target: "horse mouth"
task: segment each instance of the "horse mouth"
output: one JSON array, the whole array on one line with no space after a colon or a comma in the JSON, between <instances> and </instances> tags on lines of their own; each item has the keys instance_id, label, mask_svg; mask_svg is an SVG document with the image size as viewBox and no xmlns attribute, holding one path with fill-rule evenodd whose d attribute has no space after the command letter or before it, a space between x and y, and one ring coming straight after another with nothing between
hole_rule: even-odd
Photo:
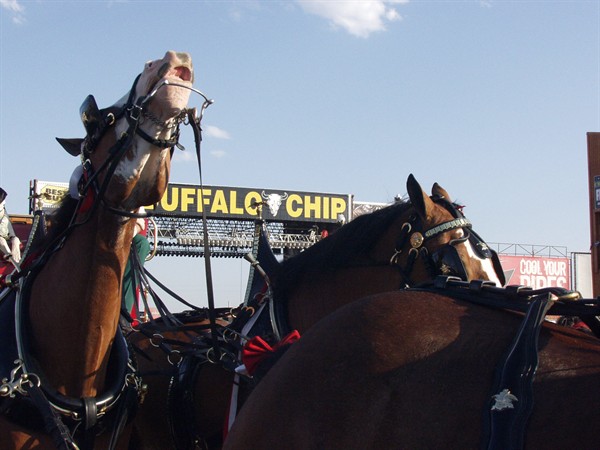
<instances>
[{"instance_id":1,"label":"horse mouth","mask_svg":"<svg viewBox=\"0 0 600 450\"><path fill-rule=\"evenodd\" d=\"M192 72L188 67L184 66L179 66L174 69L174 75L178 78L184 81L191 82L192 80Z\"/></svg>"}]
</instances>

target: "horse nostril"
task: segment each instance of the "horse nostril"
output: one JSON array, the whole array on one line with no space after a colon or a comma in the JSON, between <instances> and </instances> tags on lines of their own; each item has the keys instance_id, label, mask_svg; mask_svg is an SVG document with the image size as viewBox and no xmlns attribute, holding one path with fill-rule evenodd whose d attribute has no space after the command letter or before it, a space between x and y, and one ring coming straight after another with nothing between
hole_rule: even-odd
<instances>
[{"instance_id":1,"label":"horse nostril","mask_svg":"<svg viewBox=\"0 0 600 450\"><path fill-rule=\"evenodd\" d=\"M174 55L183 63L189 63L191 58L189 54L184 52L178 52Z\"/></svg>"}]
</instances>

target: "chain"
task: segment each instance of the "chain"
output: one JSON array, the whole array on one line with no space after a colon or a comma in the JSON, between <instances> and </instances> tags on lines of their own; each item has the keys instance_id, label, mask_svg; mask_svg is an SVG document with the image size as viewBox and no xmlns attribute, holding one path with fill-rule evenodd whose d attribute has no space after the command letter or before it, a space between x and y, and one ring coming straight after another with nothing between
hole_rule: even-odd
<instances>
[{"instance_id":1,"label":"chain","mask_svg":"<svg viewBox=\"0 0 600 450\"><path fill-rule=\"evenodd\" d=\"M167 120L168 121L162 121L155 115L151 111L145 110L142 114L143 118L147 119L155 125L160 128L160 131L167 130L172 130L176 128L179 124L183 123L186 117L186 110L182 110L177 116ZM143 124L143 121L139 122Z\"/></svg>"},{"instance_id":2,"label":"chain","mask_svg":"<svg viewBox=\"0 0 600 450\"><path fill-rule=\"evenodd\" d=\"M134 386L137 393L138 397L139 404L142 404L144 401L148 391L148 385L142 382L142 378L138 375L136 370L130 359L129 359L128 364L131 371L130 373L126 374L126 380L125 378L126 385L130 386Z\"/></svg>"}]
</instances>

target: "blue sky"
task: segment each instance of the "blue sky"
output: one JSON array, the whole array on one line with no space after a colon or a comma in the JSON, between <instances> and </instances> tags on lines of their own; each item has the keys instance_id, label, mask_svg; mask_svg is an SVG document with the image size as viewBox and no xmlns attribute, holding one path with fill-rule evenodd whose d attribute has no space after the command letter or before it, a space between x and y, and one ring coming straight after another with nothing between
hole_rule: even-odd
<instances>
[{"instance_id":1,"label":"blue sky","mask_svg":"<svg viewBox=\"0 0 600 450\"><path fill-rule=\"evenodd\" d=\"M586 132L600 130L600 2L594 1L37 1L0 0L0 186L8 191L7 208L12 213L27 213L28 180L66 181L78 161L60 148L53 137L81 137L83 129L77 115L81 102L91 92L102 108L122 97L147 60L160 58L167 50L187 51L194 57L197 87L216 101L206 112L203 148L203 175L205 184L354 194L357 201L385 202L405 193L406 176L412 172L427 190L437 181L462 203L476 230L488 241L568 247L568 251L590 251ZM184 297L205 295L188 274L203 270L198 260L165 258L149 262L150 271L181 288ZM228 268L215 266L220 303L238 304L245 287L245 262L228 262ZM198 183L190 129L183 132L188 151L177 153L171 176L173 182Z\"/></svg>"}]
</instances>

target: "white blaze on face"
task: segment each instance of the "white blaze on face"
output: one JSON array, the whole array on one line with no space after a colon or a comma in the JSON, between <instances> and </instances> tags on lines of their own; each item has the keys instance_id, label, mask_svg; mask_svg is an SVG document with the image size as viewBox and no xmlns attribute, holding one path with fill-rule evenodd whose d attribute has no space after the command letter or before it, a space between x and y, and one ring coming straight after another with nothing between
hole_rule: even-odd
<instances>
[{"instance_id":1,"label":"white blaze on face","mask_svg":"<svg viewBox=\"0 0 600 450\"><path fill-rule=\"evenodd\" d=\"M135 87L134 103L141 97L146 96L165 81L191 87L193 79L193 68L191 58L188 54L168 51L162 59L146 63L143 71ZM159 88L147 105L148 111L154 118L166 124L172 124L174 119L186 108L191 91L185 88L172 86L164 86ZM114 174L127 182L138 176L148 162L152 145L141 138L137 137L130 152L129 157L123 157ZM171 136L173 128L155 125L152 121L142 116L139 127L150 136L156 139L168 140ZM169 149L165 148L158 152L151 153L153 160L158 158L158 162L152 162L152 164L162 165L164 159L169 157ZM122 120L116 125L117 136L121 136L129 127L127 120Z\"/></svg>"},{"instance_id":2,"label":"white blaze on face","mask_svg":"<svg viewBox=\"0 0 600 450\"><path fill-rule=\"evenodd\" d=\"M144 141L136 145L133 151L141 156L130 159L123 157L116 169L114 175L128 182L139 176L139 174L146 164L151 154L147 150L150 146L150 144ZM163 153L167 151L169 149L165 149Z\"/></svg>"},{"instance_id":3,"label":"white blaze on face","mask_svg":"<svg viewBox=\"0 0 600 450\"><path fill-rule=\"evenodd\" d=\"M491 258L487 258L483 259L478 256L474 250L470 241L468 239L464 244L468 254L469 258L479 261L481 265L481 269L487 276L489 280L495 282L496 286L501 287L502 285L497 275L494 267Z\"/></svg>"}]
</instances>

